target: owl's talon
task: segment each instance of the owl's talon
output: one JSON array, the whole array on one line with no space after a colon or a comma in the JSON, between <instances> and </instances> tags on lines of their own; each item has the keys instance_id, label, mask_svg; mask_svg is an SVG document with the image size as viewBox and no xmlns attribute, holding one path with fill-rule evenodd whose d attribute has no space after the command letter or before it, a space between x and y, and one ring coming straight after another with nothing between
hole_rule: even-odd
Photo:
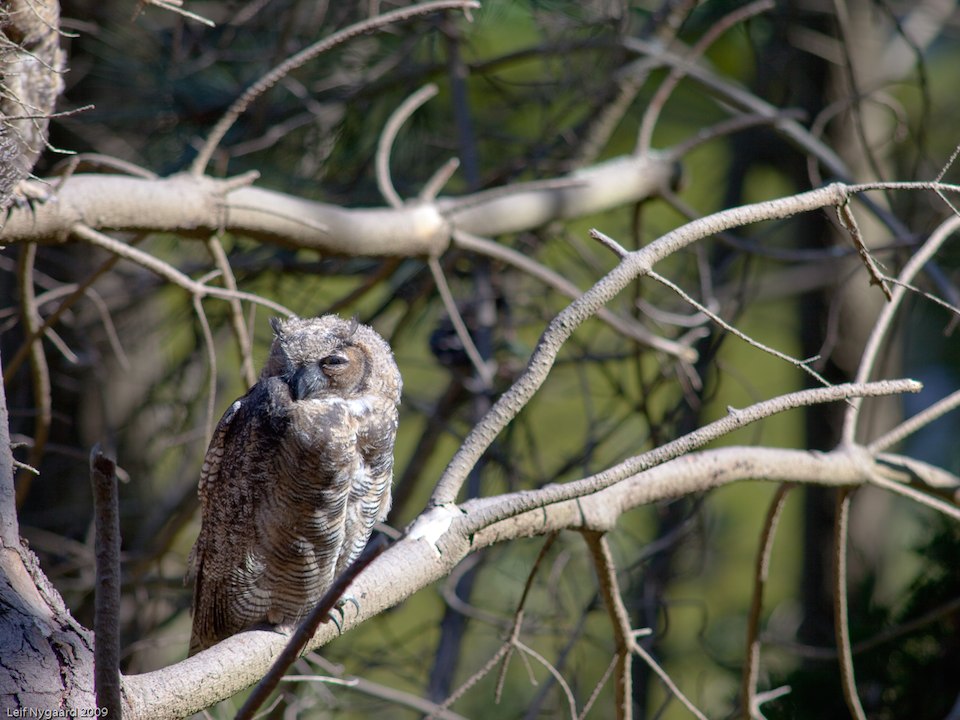
<instances>
[{"instance_id":1,"label":"owl's talon","mask_svg":"<svg viewBox=\"0 0 960 720\"><path fill-rule=\"evenodd\" d=\"M360 606L359 602L354 595L348 593L344 593L337 602L337 606L343 615L342 607L346 604L349 603L353 605L358 614L360 610Z\"/></svg>"},{"instance_id":2,"label":"owl's talon","mask_svg":"<svg viewBox=\"0 0 960 720\"><path fill-rule=\"evenodd\" d=\"M343 635L343 622L345 619L342 611L339 606L332 609L328 612L328 618L336 627L339 635Z\"/></svg>"},{"instance_id":3,"label":"owl's talon","mask_svg":"<svg viewBox=\"0 0 960 720\"><path fill-rule=\"evenodd\" d=\"M345 594L340 597L336 603L335 607L329 611L328 616L330 620L334 623L338 631L338 635L342 635L343 631L343 625L345 618L344 606L348 603L353 604L357 612L361 609L358 601L352 594Z\"/></svg>"}]
</instances>

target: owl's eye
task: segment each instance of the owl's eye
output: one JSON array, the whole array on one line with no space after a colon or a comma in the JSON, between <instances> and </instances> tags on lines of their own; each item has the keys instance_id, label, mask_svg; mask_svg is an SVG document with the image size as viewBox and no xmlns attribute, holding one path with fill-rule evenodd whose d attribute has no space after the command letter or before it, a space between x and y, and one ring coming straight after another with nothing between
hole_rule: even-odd
<instances>
[{"instance_id":1,"label":"owl's eye","mask_svg":"<svg viewBox=\"0 0 960 720\"><path fill-rule=\"evenodd\" d=\"M346 365L349 361L345 355L334 354L325 357L320 360L321 367L334 367Z\"/></svg>"}]
</instances>

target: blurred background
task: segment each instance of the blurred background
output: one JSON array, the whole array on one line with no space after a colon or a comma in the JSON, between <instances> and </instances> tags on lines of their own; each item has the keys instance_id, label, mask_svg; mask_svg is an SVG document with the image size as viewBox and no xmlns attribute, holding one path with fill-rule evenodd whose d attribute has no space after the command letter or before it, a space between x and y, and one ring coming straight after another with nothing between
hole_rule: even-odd
<instances>
[{"instance_id":1,"label":"blurred background","mask_svg":"<svg viewBox=\"0 0 960 720\"><path fill-rule=\"evenodd\" d=\"M392 178L402 198L415 198L431 175L452 156L462 164L443 191L451 196L549 178L634 150L645 114L658 107L651 147L676 154L677 185L656 200L496 239L586 289L614 265L614 255L586 235L595 226L628 248L640 247L693 217L749 202L790 195L833 180L933 180L957 146L960 16L954 2L782 1L742 22L728 21L741 2L485 1L468 24L460 13L435 14L350 40L290 74L252 105L228 133L208 171L217 177L257 170L263 187L347 207L381 206L373 158L385 121L405 98L430 81L441 91L405 123L391 157ZM196 487L211 407L216 419L246 388L225 302L204 300L217 351L212 364L190 296L139 266L112 264L62 316L45 343L50 383L49 425L43 430L36 370L27 362L11 365L23 340L16 245L0 250L0 339L16 457L40 470L17 477L21 530L80 623L92 626L92 518L87 456L96 441L112 450L129 481L122 485L124 673L144 672L180 660L188 648L190 592L181 579L198 526ZM329 257L228 235L221 238L241 289L276 300L301 315L354 314L390 339L405 381L390 525L400 530L416 516L463 436L523 368L545 325L569 301L523 271L456 249L439 260L480 355L497 367L492 388L478 380L422 258ZM61 3L69 70L59 108L95 107L52 122L50 145L83 155L82 171L112 171L106 155L166 176L185 170L211 127L242 92L272 67L309 44L393 4L270 0L187 3L185 8L215 22L212 28L165 10L109 0L74 0ZM743 343L661 286L642 280L611 303L612 311L695 346L700 358L692 367L641 345L594 318L573 335L542 391L490 449L469 482L468 493L482 496L582 478L753 402L811 385L803 371ZM611 536L633 625L654 630L644 644L697 706L716 719L735 713L758 536L774 486L746 483L629 512ZM960 659L956 525L901 499L868 488L855 495L849 585L859 695L871 718L946 717L957 700L956 671ZM848 236L826 212L748 227L692 245L657 268L709 309L767 345L805 360L833 383L850 379L884 297L863 272ZM274 716L407 718L421 715L371 688L390 688L440 702L485 664L500 645L543 539L533 538L473 554L451 577L300 662L301 673L342 671L371 681L367 689L288 683ZM792 492L778 534L765 602L762 689L790 685L793 692L765 706L767 718L846 718L833 649L831 570L833 491L810 488ZM554 665L583 709L615 650L585 544L571 532L552 545L533 585L522 638ZM956 316L917 295L907 303L880 374L922 380L925 391L902 402L869 403L863 439L874 437L958 387ZM867 243L891 275L951 210L934 193L879 192L854 207ZM488 675L452 706L466 717L568 717L566 697L549 672L513 659L499 707L491 704L497 674ZM105 253L76 242L39 247L32 282L44 317L110 260ZM784 414L725 439L723 443L831 450L838 441L840 406ZM198 279L215 267L203 242L155 233L124 238ZM958 419L947 415L898 450L958 473ZM633 663L637 718L689 717L641 661ZM950 243L919 280L923 290L956 305L960 255ZM267 311L247 307L258 370L270 339ZM668 96L656 97L674 67L704 40L704 55ZM42 177L61 172L67 156L48 150L34 172ZM612 689L597 696L588 717L612 717ZM232 716L227 702L213 717Z\"/></svg>"}]
</instances>

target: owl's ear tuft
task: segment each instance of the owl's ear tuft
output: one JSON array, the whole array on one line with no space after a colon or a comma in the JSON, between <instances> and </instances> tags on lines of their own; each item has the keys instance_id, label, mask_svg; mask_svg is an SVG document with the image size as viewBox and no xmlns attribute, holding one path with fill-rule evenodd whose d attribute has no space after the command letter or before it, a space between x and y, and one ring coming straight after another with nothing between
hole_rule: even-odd
<instances>
[{"instance_id":1,"label":"owl's ear tuft","mask_svg":"<svg viewBox=\"0 0 960 720\"><path fill-rule=\"evenodd\" d=\"M349 322L349 326L347 332L347 337L352 337L356 332L360 324L358 316L356 314L351 317Z\"/></svg>"},{"instance_id":2,"label":"owl's ear tuft","mask_svg":"<svg viewBox=\"0 0 960 720\"><path fill-rule=\"evenodd\" d=\"M269 321L271 327L273 331L275 336L279 336L281 332L283 321L281 318L275 317L271 317Z\"/></svg>"}]
</instances>

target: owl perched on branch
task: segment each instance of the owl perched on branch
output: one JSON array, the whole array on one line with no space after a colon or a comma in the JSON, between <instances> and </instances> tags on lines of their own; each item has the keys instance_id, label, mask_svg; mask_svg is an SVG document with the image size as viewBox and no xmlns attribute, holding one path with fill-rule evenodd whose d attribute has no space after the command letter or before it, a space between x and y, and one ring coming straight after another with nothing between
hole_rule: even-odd
<instances>
[{"instance_id":1,"label":"owl perched on branch","mask_svg":"<svg viewBox=\"0 0 960 720\"><path fill-rule=\"evenodd\" d=\"M367 543L374 523L384 519L390 507L394 443L397 429L402 380L389 345L369 327L328 315L317 318L274 321L275 340L257 383L227 410L215 431L202 466L199 488L203 525L191 555L188 579L194 582L191 655L235 633L262 624L290 627L312 610L337 575L354 561Z\"/></svg>"}]
</instances>

